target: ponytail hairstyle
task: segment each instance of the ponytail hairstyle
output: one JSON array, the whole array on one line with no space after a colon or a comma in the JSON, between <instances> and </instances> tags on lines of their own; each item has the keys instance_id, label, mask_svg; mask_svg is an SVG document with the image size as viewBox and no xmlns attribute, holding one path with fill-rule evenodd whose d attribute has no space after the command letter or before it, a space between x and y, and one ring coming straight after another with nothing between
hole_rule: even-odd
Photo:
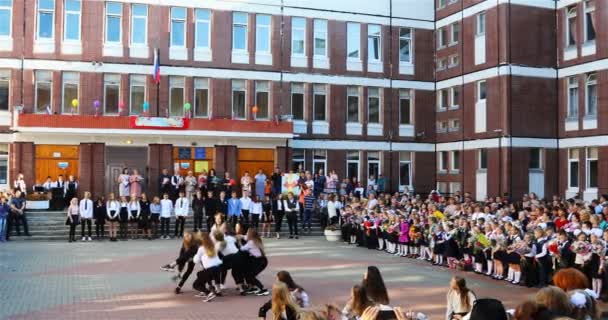
<instances>
[{"instance_id":1,"label":"ponytail hairstyle","mask_svg":"<svg viewBox=\"0 0 608 320\"><path fill-rule=\"evenodd\" d=\"M209 257L214 257L217 255L214 244L209 235L210 234L206 232L202 234L202 238L201 245L204 249L205 250L205 254Z\"/></svg>"},{"instance_id":2,"label":"ponytail hairstyle","mask_svg":"<svg viewBox=\"0 0 608 320\"><path fill-rule=\"evenodd\" d=\"M225 240L224 235L221 231L217 230L213 233L213 236L218 244L219 244L219 251L223 251L226 247L227 244Z\"/></svg>"},{"instance_id":3,"label":"ponytail hairstyle","mask_svg":"<svg viewBox=\"0 0 608 320\"><path fill-rule=\"evenodd\" d=\"M258 247L262 254L262 256L265 256L264 248L263 243L259 235L255 229L251 228L250 228L247 233L247 240L249 241L253 241L256 246Z\"/></svg>"}]
</instances>

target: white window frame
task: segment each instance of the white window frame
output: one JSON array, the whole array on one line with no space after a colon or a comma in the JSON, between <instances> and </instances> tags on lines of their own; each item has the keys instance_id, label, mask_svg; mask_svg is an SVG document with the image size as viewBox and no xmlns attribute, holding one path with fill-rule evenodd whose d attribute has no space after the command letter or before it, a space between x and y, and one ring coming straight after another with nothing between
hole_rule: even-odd
<instances>
[{"instance_id":1,"label":"white window frame","mask_svg":"<svg viewBox=\"0 0 608 320\"><path fill-rule=\"evenodd\" d=\"M247 13L245 12L233 12L232 19L232 46L231 48L233 52L241 52L246 53L248 49L248 40L249 28L248 26L249 22L249 18ZM235 46L235 41L236 37L235 36L237 28L238 27L244 27L245 31L245 38L244 47L243 49L239 48L237 49ZM247 18L245 23L238 22L237 24L235 17L238 15L243 15Z\"/></svg>"},{"instance_id":2,"label":"white window frame","mask_svg":"<svg viewBox=\"0 0 608 320\"><path fill-rule=\"evenodd\" d=\"M485 103L487 100L487 84L486 80L481 80L476 83L476 102L479 103ZM481 91L482 83L485 89L484 97L482 100L481 95Z\"/></svg>"},{"instance_id":3,"label":"white window frame","mask_svg":"<svg viewBox=\"0 0 608 320\"><path fill-rule=\"evenodd\" d=\"M349 164L356 164L357 166L357 180L360 181L361 171L361 167L360 163L361 161L361 152L359 151L348 150L346 154L346 173L348 176L348 170ZM349 153L354 153L356 152L357 154L357 160L353 160L349 159ZM352 177L353 176L349 176L346 178L351 179Z\"/></svg>"},{"instance_id":4,"label":"white window frame","mask_svg":"<svg viewBox=\"0 0 608 320\"><path fill-rule=\"evenodd\" d=\"M580 187L580 150L578 149L568 149L568 188L571 189L577 189L577 191ZM571 169L571 164L573 163L576 162L577 164L577 173L578 181L576 181L577 186L573 186L572 183L571 178L572 174Z\"/></svg>"},{"instance_id":5,"label":"white window frame","mask_svg":"<svg viewBox=\"0 0 608 320\"><path fill-rule=\"evenodd\" d=\"M586 79L585 102L585 117L592 118L597 117L598 109L598 93L597 73L594 72L586 75ZM595 86L595 112L590 114L590 94L589 96L591 86Z\"/></svg>"},{"instance_id":6,"label":"white window frame","mask_svg":"<svg viewBox=\"0 0 608 320\"><path fill-rule=\"evenodd\" d=\"M458 22L454 22L450 27L450 42L449 44L450 46L458 44L461 31L461 24ZM455 32L457 29L458 31L457 35L455 35Z\"/></svg>"},{"instance_id":7,"label":"white window frame","mask_svg":"<svg viewBox=\"0 0 608 320\"><path fill-rule=\"evenodd\" d=\"M460 119L451 119L449 120L448 131L452 132L456 132L460 131ZM458 126L455 125L458 124Z\"/></svg>"},{"instance_id":8,"label":"white window frame","mask_svg":"<svg viewBox=\"0 0 608 320\"><path fill-rule=\"evenodd\" d=\"M401 151L403 152L399 152L399 182L400 190L403 186L403 189L408 188L408 189L412 187L413 179L413 174L412 176L413 168L413 164L412 160L413 156L413 152L407 151ZM401 181L401 164L409 164L409 170L408 175L410 184L406 185ZM403 191L405 190L401 190L399 191Z\"/></svg>"},{"instance_id":9,"label":"white window frame","mask_svg":"<svg viewBox=\"0 0 608 320\"><path fill-rule=\"evenodd\" d=\"M437 90L437 111L441 112L447 110L449 102L449 98L448 93L449 95L448 89L441 89ZM445 100L445 104L444 106L444 102Z\"/></svg>"},{"instance_id":10,"label":"white window frame","mask_svg":"<svg viewBox=\"0 0 608 320\"><path fill-rule=\"evenodd\" d=\"M55 15L56 5L55 0L52 0L53 4L53 9L41 9L40 6L40 1L42 0L37 0L36 3L37 8L36 19L36 40L43 40L50 41L54 40L55 36ZM41 37L40 34L40 17L42 13L50 13L52 16L52 28L50 34L52 35L49 37Z\"/></svg>"},{"instance_id":11,"label":"white window frame","mask_svg":"<svg viewBox=\"0 0 608 320\"><path fill-rule=\"evenodd\" d=\"M486 12L480 12L476 17L475 35L478 36L482 36L486 34L487 21Z\"/></svg>"},{"instance_id":12,"label":"white window frame","mask_svg":"<svg viewBox=\"0 0 608 320\"><path fill-rule=\"evenodd\" d=\"M146 47L148 42L148 18L149 8L147 4L132 3L131 6L131 28L130 33L131 33L129 41L130 41L130 46ZM144 42L140 43L134 42L133 36L136 32L134 29L136 19L144 19ZM146 12L145 16L141 15L136 15L134 8L136 6L142 6L146 8Z\"/></svg>"},{"instance_id":13,"label":"white window frame","mask_svg":"<svg viewBox=\"0 0 608 320\"><path fill-rule=\"evenodd\" d=\"M368 124L382 124L383 122L382 111L382 102L380 88L378 87L367 87L367 106L368 120ZM378 102L378 122L372 122L368 119L370 119L370 99L372 98L377 98Z\"/></svg>"},{"instance_id":14,"label":"white window frame","mask_svg":"<svg viewBox=\"0 0 608 320\"><path fill-rule=\"evenodd\" d=\"M382 27L381 25L373 24L369 24L368 27L368 33L367 37L368 45L368 61L375 62L381 62L382 60L382 56L383 52L382 47ZM372 58L370 50L370 41L373 43L376 38L378 42L378 59L376 59ZM378 28L378 34L376 35L372 35L370 31L373 28Z\"/></svg>"},{"instance_id":15,"label":"white window frame","mask_svg":"<svg viewBox=\"0 0 608 320\"><path fill-rule=\"evenodd\" d=\"M256 53L270 54L272 50L272 38L271 34L272 28L272 16L265 14L256 14ZM261 36L266 36L268 40L268 49L260 49L258 46L260 42L259 40ZM268 18L268 24L262 24L259 18L261 17ZM261 31L266 28L265 32Z\"/></svg>"},{"instance_id":16,"label":"white window frame","mask_svg":"<svg viewBox=\"0 0 608 320\"><path fill-rule=\"evenodd\" d=\"M439 28L436 33L437 35L437 49L442 49L446 47L447 47L448 43L447 38L448 37L447 32L447 27L441 27L443 28Z\"/></svg>"},{"instance_id":17,"label":"white window frame","mask_svg":"<svg viewBox=\"0 0 608 320\"><path fill-rule=\"evenodd\" d=\"M414 124L414 108L412 96L412 91L409 89L400 89L399 92L399 125L402 126L410 126ZM410 109L409 116L409 123L405 124L406 123L401 123L402 116L401 115L402 110L401 109L401 100L409 100Z\"/></svg>"},{"instance_id":18,"label":"white window frame","mask_svg":"<svg viewBox=\"0 0 608 320\"><path fill-rule=\"evenodd\" d=\"M11 1L11 2L9 6L4 6L0 5L0 11L8 11L8 14L9 18L7 22L8 22L8 34L4 35L0 35L0 39L5 40L11 39L12 35L12 30L13 14L12 10L13 11L12 7L15 0L8 0Z\"/></svg>"},{"instance_id":19,"label":"white window frame","mask_svg":"<svg viewBox=\"0 0 608 320\"><path fill-rule=\"evenodd\" d=\"M185 48L187 44L188 23L187 19L188 15L188 9L185 7L174 7L176 6L170 8L170 28L169 43L170 47L177 48ZM183 23L183 44L181 45L177 44L177 45L173 43L175 33L173 29L173 22ZM173 10L184 10L184 18L173 18Z\"/></svg>"},{"instance_id":20,"label":"white window frame","mask_svg":"<svg viewBox=\"0 0 608 320\"><path fill-rule=\"evenodd\" d=\"M304 83L291 83L290 86L290 104L291 110L290 114L293 116L294 115L293 108L294 104L293 102L293 98L294 94L297 94L302 95L302 119L295 119L294 117L294 121L305 121L306 119L306 99Z\"/></svg>"},{"instance_id":21,"label":"white window frame","mask_svg":"<svg viewBox=\"0 0 608 320\"><path fill-rule=\"evenodd\" d=\"M66 85L76 85L77 89L77 95L76 99L80 102L80 91L81 87L79 82L80 78L80 74L77 72L63 72L62 77L62 87L61 85L62 90L61 95L62 99L61 110L61 114L65 114L72 113L79 114L81 106L79 103L75 113L71 105L71 101L65 101L65 93ZM67 104L69 111L64 109Z\"/></svg>"},{"instance_id":22,"label":"white window frame","mask_svg":"<svg viewBox=\"0 0 608 320\"><path fill-rule=\"evenodd\" d=\"M328 89L326 84L314 84L313 87L313 121L329 122L329 118L328 93ZM317 109L315 96L317 95L323 95L325 98L324 114L325 116L323 120L318 120L314 117L316 117L316 109ZM319 88L323 88L322 90Z\"/></svg>"},{"instance_id":23,"label":"white window frame","mask_svg":"<svg viewBox=\"0 0 608 320\"><path fill-rule=\"evenodd\" d=\"M489 157L488 150L486 149L479 149L477 152L478 156L477 163L477 170L480 171L487 171L488 167L487 168L489 160L488 157ZM485 167L482 167L482 163L483 163L482 159L482 155L485 153L486 160Z\"/></svg>"},{"instance_id":24,"label":"white window frame","mask_svg":"<svg viewBox=\"0 0 608 320\"><path fill-rule=\"evenodd\" d=\"M314 33L313 38L313 56L326 58L328 56L327 51L328 53L328 36L327 38L328 30L328 21L324 19L314 19L313 24ZM317 46L316 39L324 39L325 46L323 49L323 54L317 54ZM324 26L321 25L323 22Z\"/></svg>"},{"instance_id":25,"label":"white window frame","mask_svg":"<svg viewBox=\"0 0 608 320\"><path fill-rule=\"evenodd\" d=\"M82 28L81 30L82 22L82 1L78 0L74 2L79 2L79 10L77 11L68 11L67 8L67 2L71 0L64 0L64 14L63 23L64 27L63 34L63 41L66 42L80 42L82 37ZM78 15L78 35L77 39L67 39L68 24L67 23L68 19L68 15Z\"/></svg>"},{"instance_id":26,"label":"white window frame","mask_svg":"<svg viewBox=\"0 0 608 320\"><path fill-rule=\"evenodd\" d=\"M143 87L143 97L144 95L143 101L146 101L147 91L146 79L144 75L139 75L135 74L129 76L129 114L134 115L141 115L141 113L135 113L133 110L133 88L136 87ZM141 108L143 114L143 105Z\"/></svg>"},{"instance_id":27,"label":"white window frame","mask_svg":"<svg viewBox=\"0 0 608 320\"><path fill-rule=\"evenodd\" d=\"M11 74L10 70L6 70L0 69L0 88L5 87L6 87L7 94L7 98L6 103L7 103L6 108L5 110L0 109L0 113L4 112L8 112L10 109L11 97L10 99L11 86L10 82L11 78Z\"/></svg>"},{"instance_id":28,"label":"white window frame","mask_svg":"<svg viewBox=\"0 0 608 320\"><path fill-rule=\"evenodd\" d=\"M414 36L413 35L414 31L413 28L405 27L401 27L399 30L399 63L402 64L412 64L414 51L413 53L413 40ZM406 60L401 60L401 42L403 41L407 41L409 49L409 60L405 61ZM401 30L403 29L409 29L409 36L402 36L401 34Z\"/></svg>"},{"instance_id":29,"label":"white window frame","mask_svg":"<svg viewBox=\"0 0 608 320\"><path fill-rule=\"evenodd\" d=\"M354 22L347 22L347 32L346 37L347 47L346 45L347 50L346 55L348 60L352 60L361 61L361 24ZM356 45L357 50L357 56L350 56L350 49L351 45ZM354 32L356 36L352 36L356 39L351 41L350 33ZM356 41L353 44L352 41Z\"/></svg>"},{"instance_id":30,"label":"white window frame","mask_svg":"<svg viewBox=\"0 0 608 320\"><path fill-rule=\"evenodd\" d=\"M318 163L322 163L323 165L323 172L327 174L327 150L314 149L313 152L313 156L312 171L318 171L319 170L315 170L317 162ZM317 153L323 157L323 159L316 159L316 155ZM322 155L320 154L323 153Z\"/></svg>"},{"instance_id":31,"label":"white window frame","mask_svg":"<svg viewBox=\"0 0 608 320\"><path fill-rule=\"evenodd\" d=\"M346 111L347 115L346 116L346 122L349 123L360 123L361 121L361 96L360 87L356 86L348 86L347 88ZM348 100L352 97L356 97L357 99L357 121L352 121L349 119ZM354 91L356 91L356 94L353 94Z\"/></svg>"},{"instance_id":32,"label":"white window frame","mask_svg":"<svg viewBox=\"0 0 608 320\"><path fill-rule=\"evenodd\" d=\"M182 108L186 101L185 78L180 76L171 76L169 79L169 99L168 101L169 117L177 117L184 116L185 110ZM174 114L172 114L172 102L173 94L172 92L175 87L177 89L182 88L182 106L177 105L177 108L181 108Z\"/></svg>"},{"instance_id":33,"label":"white window frame","mask_svg":"<svg viewBox=\"0 0 608 320\"><path fill-rule=\"evenodd\" d=\"M379 175L382 174L382 153L379 151L368 151L367 154L367 171L368 177L367 175L368 182L369 184L370 174L370 164L377 164L378 168L378 174L376 174L374 178L378 181ZM369 155L373 153L377 153L378 155L378 159L376 160L372 160Z\"/></svg>"},{"instance_id":34,"label":"white window frame","mask_svg":"<svg viewBox=\"0 0 608 320\"><path fill-rule=\"evenodd\" d=\"M583 1L584 11L583 22L584 26L583 30L584 32L584 37L585 43L594 43L597 38L597 29L596 31L594 27L595 38L593 39L589 39L588 25L588 21L587 15L592 12L596 11L596 5L594 2L592 7L588 6L588 5L592 3L591 1L585 1L587 0Z\"/></svg>"},{"instance_id":35,"label":"white window frame","mask_svg":"<svg viewBox=\"0 0 608 320\"><path fill-rule=\"evenodd\" d=\"M53 76L51 71L41 70L35 70L34 87L34 113L42 114L47 112L44 110L38 110L38 87L40 83L44 83L48 84L49 88L49 102L48 106L52 108L53 104Z\"/></svg>"},{"instance_id":36,"label":"white window frame","mask_svg":"<svg viewBox=\"0 0 608 320\"><path fill-rule=\"evenodd\" d=\"M231 82L231 108L232 114L234 119L240 120L244 120L247 119L248 115L247 100L248 95L247 94L247 84L246 80L238 79L233 79ZM244 98L244 117L237 117L237 113L235 111L234 96L234 92L236 91L240 91L244 92L245 97ZM242 87L239 85L242 84Z\"/></svg>"},{"instance_id":37,"label":"white window frame","mask_svg":"<svg viewBox=\"0 0 608 320\"><path fill-rule=\"evenodd\" d=\"M195 49L210 49L211 45L211 29L212 11L208 9L196 8L194 13L195 25L195 38L194 36L195 44ZM198 34L201 32L198 27L202 24L207 24L207 45L201 45L198 41ZM202 12L207 11L209 17L208 19L198 18L198 12Z\"/></svg>"},{"instance_id":38,"label":"white window frame","mask_svg":"<svg viewBox=\"0 0 608 320\"><path fill-rule=\"evenodd\" d=\"M539 152L538 160L538 164L539 164L537 168L531 168L529 164L527 169L532 170L539 171L543 170L543 165L544 153L542 148L530 148L530 154L533 149L537 149Z\"/></svg>"},{"instance_id":39,"label":"white window frame","mask_svg":"<svg viewBox=\"0 0 608 320\"><path fill-rule=\"evenodd\" d=\"M294 166L295 163L301 163L304 170L306 169L306 149L296 149L294 148L293 150L291 164L295 173L297 166ZM296 151L299 153L301 150L301 158L300 155L296 155Z\"/></svg>"},{"instance_id":40,"label":"white window frame","mask_svg":"<svg viewBox=\"0 0 608 320\"><path fill-rule=\"evenodd\" d=\"M449 95L450 95L449 99L450 103L450 109L452 109L454 110L459 108L460 106L459 101L461 92L460 87L454 86L456 87L451 87L449 90ZM458 92L458 98L455 97L455 93Z\"/></svg>"},{"instance_id":41,"label":"white window frame","mask_svg":"<svg viewBox=\"0 0 608 320\"><path fill-rule=\"evenodd\" d=\"M192 113L192 117L203 118L210 118L210 114L212 113L211 108L211 98L209 84L209 78L195 78L194 81L193 91L194 97L194 110ZM202 115L198 115L199 106L197 102L196 95L196 90L207 90L207 110L206 114Z\"/></svg>"},{"instance_id":42,"label":"white window frame","mask_svg":"<svg viewBox=\"0 0 608 320\"><path fill-rule=\"evenodd\" d=\"M105 3L104 32L104 43L107 44L121 45L122 43L122 29L123 3L119 2L111 1ZM110 17L117 17L119 20L119 33L118 31L119 36L117 41L109 41L108 38L108 18ZM121 9L120 14L108 13L108 7L111 3L119 5Z\"/></svg>"},{"instance_id":43,"label":"white window frame","mask_svg":"<svg viewBox=\"0 0 608 320\"><path fill-rule=\"evenodd\" d=\"M450 160L450 173L454 174L458 174L460 171L461 164L462 162L460 158L460 150L454 150L450 152L449 156ZM458 166L456 169L456 159L458 159Z\"/></svg>"},{"instance_id":44,"label":"white window frame","mask_svg":"<svg viewBox=\"0 0 608 320\"><path fill-rule=\"evenodd\" d=\"M567 78L567 119L574 119L578 117L579 111L579 100L580 94L578 76L572 76ZM574 89L576 89L576 99L572 99L571 96ZM574 107L572 104L575 100L576 104Z\"/></svg>"},{"instance_id":45,"label":"white window frame","mask_svg":"<svg viewBox=\"0 0 608 320\"><path fill-rule=\"evenodd\" d=\"M449 155L448 151L440 151L437 153L438 161L437 159L438 165L438 172L441 173L447 173L448 171ZM444 161L444 156L445 158L446 161Z\"/></svg>"},{"instance_id":46,"label":"white window frame","mask_svg":"<svg viewBox=\"0 0 608 320\"><path fill-rule=\"evenodd\" d=\"M460 62L459 55L460 54L453 54L455 55L450 55L448 58L448 68L452 68L458 66Z\"/></svg>"},{"instance_id":47,"label":"white window frame","mask_svg":"<svg viewBox=\"0 0 608 320\"><path fill-rule=\"evenodd\" d=\"M566 48L576 46L576 36L575 36L574 41L574 43L570 43L570 20L572 19L577 19L577 8L575 4L574 6L568 7L565 8L566 13L565 30L565 46ZM573 22L576 24L576 20ZM575 29L575 33L576 35L576 31Z\"/></svg>"},{"instance_id":48,"label":"white window frame","mask_svg":"<svg viewBox=\"0 0 608 320\"><path fill-rule=\"evenodd\" d=\"M292 17L292 21L291 30L292 34L291 45L291 56L303 57L306 56L307 45L306 40L306 18L302 17ZM294 49L295 37L293 36L296 32L298 33L302 32L303 41L302 52L295 52ZM303 21L303 27L296 27L296 24L293 22L297 20L298 21Z\"/></svg>"},{"instance_id":49,"label":"white window frame","mask_svg":"<svg viewBox=\"0 0 608 320\"><path fill-rule=\"evenodd\" d=\"M436 132L439 133L444 133L448 131L448 121L444 120L440 120L442 121L437 121L436 126Z\"/></svg>"},{"instance_id":50,"label":"white window frame","mask_svg":"<svg viewBox=\"0 0 608 320\"><path fill-rule=\"evenodd\" d=\"M598 147L587 147L589 148L585 148L586 157L585 170L586 180L585 178L586 190L596 190L598 187L598 185L594 186L590 185L591 174L590 165L591 162L594 161L596 162L596 167L598 167L598 175L599 173L599 151ZM595 150L596 156L592 156L590 155L592 150ZM599 184L599 177L596 177L596 182Z\"/></svg>"},{"instance_id":51,"label":"white window frame","mask_svg":"<svg viewBox=\"0 0 608 320\"><path fill-rule=\"evenodd\" d=\"M120 100L121 90L120 74L104 74L103 100L103 107L102 114L105 115L117 115L120 113L120 109L117 105L117 110L114 114L114 112L110 113L107 110L107 87L110 86L118 86L118 90L119 102L120 104L121 98Z\"/></svg>"}]
</instances>

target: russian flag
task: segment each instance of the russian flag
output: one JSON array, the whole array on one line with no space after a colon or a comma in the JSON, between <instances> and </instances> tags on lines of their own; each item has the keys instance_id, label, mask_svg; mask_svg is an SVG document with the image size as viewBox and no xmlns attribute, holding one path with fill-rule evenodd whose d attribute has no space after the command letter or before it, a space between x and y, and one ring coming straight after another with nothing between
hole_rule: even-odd
<instances>
[{"instance_id":1,"label":"russian flag","mask_svg":"<svg viewBox=\"0 0 608 320\"><path fill-rule=\"evenodd\" d=\"M160 82L160 69L159 54L159 50L157 49L155 49L154 58L154 67L153 72L154 82L157 84L161 83Z\"/></svg>"}]
</instances>

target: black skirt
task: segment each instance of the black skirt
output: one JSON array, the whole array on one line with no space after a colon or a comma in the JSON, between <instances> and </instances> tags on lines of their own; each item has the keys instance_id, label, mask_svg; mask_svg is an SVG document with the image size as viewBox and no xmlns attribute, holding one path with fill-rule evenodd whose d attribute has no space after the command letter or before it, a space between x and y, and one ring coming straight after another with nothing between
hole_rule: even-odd
<instances>
[{"instance_id":1,"label":"black skirt","mask_svg":"<svg viewBox=\"0 0 608 320\"><path fill-rule=\"evenodd\" d=\"M139 218L137 216L137 211L131 211L131 217L130 222L137 222Z\"/></svg>"},{"instance_id":2,"label":"black skirt","mask_svg":"<svg viewBox=\"0 0 608 320\"><path fill-rule=\"evenodd\" d=\"M445 250L445 246L446 246L445 242L441 243L435 243L435 245L433 249L433 253L435 254L439 254L443 255Z\"/></svg>"},{"instance_id":3,"label":"black skirt","mask_svg":"<svg viewBox=\"0 0 608 320\"><path fill-rule=\"evenodd\" d=\"M128 222L129 218L128 220L129 215L127 209L125 208L121 208L119 213L120 221L121 222L125 223Z\"/></svg>"},{"instance_id":4,"label":"black skirt","mask_svg":"<svg viewBox=\"0 0 608 320\"><path fill-rule=\"evenodd\" d=\"M145 229L149 228L150 224L150 220L149 213L146 212L141 214L139 220L139 228L145 228Z\"/></svg>"},{"instance_id":5,"label":"black skirt","mask_svg":"<svg viewBox=\"0 0 608 320\"><path fill-rule=\"evenodd\" d=\"M460 259L461 257L462 256L457 243L453 238L452 238L445 242L445 255L448 257L453 258Z\"/></svg>"},{"instance_id":6,"label":"black skirt","mask_svg":"<svg viewBox=\"0 0 608 320\"><path fill-rule=\"evenodd\" d=\"M78 215L71 215L72 221L70 221L70 217L66 218L66 222L65 225L76 225L80 224L80 216Z\"/></svg>"},{"instance_id":7,"label":"black skirt","mask_svg":"<svg viewBox=\"0 0 608 320\"><path fill-rule=\"evenodd\" d=\"M159 223L160 221L160 214L158 213L152 213L150 217L150 222L155 223Z\"/></svg>"},{"instance_id":8,"label":"black skirt","mask_svg":"<svg viewBox=\"0 0 608 320\"><path fill-rule=\"evenodd\" d=\"M110 222L118 222L119 218L120 217L117 217L108 219ZM116 213L116 211L112 211L114 210L110 211L110 216L112 216L113 217Z\"/></svg>"},{"instance_id":9,"label":"black skirt","mask_svg":"<svg viewBox=\"0 0 608 320\"><path fill-rule=\"evenodd\" d=\"M516 264L514 265L520 264L521 260L521 256L515 252L510 252L512 253L507 253L505 257L506 257L504 262L508 263L509 264Z\"/></svg>"}]
</instances>

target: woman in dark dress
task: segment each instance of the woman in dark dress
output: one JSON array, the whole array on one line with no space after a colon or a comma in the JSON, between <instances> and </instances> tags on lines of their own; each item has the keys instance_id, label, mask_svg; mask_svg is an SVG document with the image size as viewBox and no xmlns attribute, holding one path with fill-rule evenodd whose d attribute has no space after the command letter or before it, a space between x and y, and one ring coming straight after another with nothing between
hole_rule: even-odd
<instances>
[{"instance_id":1,"label":"woman in dark dress","mask_svg":"<svg viewBox=\"0 0 608 320\"><path fill-rule=\"evenodd\" d=\"M105 222L107 215L105 202L105 198L102 196L97 198L95 202L94 211L95 226L96 238L100 240L105 238Z\"/></svg>"},{"instance_id":2,"label":"woman in dark dress","mask_svg":"<svg viewBox=\"0 0 608 320\"><path fill-rule=\"evenodd\" d=\"M140 206L139 230L142 230L142 232L145 236L147 233L147 239L152 240L151 228L150 227L151 221L150 202L148 199L146 193L141 193Z\"/></svg>"}]
</instances>

